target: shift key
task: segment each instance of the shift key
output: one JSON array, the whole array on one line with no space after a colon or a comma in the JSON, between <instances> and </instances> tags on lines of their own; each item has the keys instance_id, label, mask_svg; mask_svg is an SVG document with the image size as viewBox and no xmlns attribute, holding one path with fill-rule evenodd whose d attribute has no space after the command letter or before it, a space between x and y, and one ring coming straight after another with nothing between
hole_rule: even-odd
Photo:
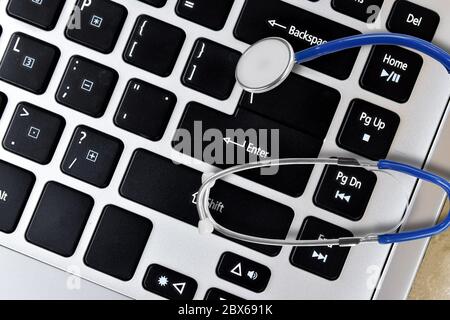
<instances>
[{"instance_id":1,"label":"shift key","mask_svg":"<svg viewBox=\"0 0 450 320\"><path fill-rule=\"evenodd\" d=\"M284 38L290 42L295 50L298 51L333 40L344 37L359 34L360 32L348 27L284 2L272 0L247 0L241 13L234 31L235 37L244 42L251 44L263 38L275 36ZM304 65L338 79L343 80L349 77L360 49L352 49L329 55L303 64Z\"/></svg>"},{"instance_id":2,"label":"shift key","mask_svg":"<svg viewBox=\"0 0 450 320\"><path fill-rule=\"evenodd\" d=\"M134 153L120 188L120 194L124 197L179 220L197 227L198 217L196 205L197 199L197 192L201 184L202 173L188 167L175 163L171 160L145 150L139 149ZM294 216L293 210L288 207L256 194L219 180L211 191L209 208L216 221L228 228L235 231L262 237L277 238L285 238L287 234ZM243 243L244 245L268 255L273 256L280 252L280 247Z\"/></svg>"}]
</instances>

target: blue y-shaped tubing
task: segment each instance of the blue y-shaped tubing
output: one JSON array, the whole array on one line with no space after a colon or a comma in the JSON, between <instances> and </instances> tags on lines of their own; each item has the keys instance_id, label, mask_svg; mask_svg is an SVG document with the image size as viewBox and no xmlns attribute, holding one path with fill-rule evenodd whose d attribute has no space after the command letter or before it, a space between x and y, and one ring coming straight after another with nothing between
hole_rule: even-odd
<instances>
[{"instance_id":1,"label":"blue y-shaped tubing","mask_svg":"<svg viewBox=\"0 0 450 320\"><path fill-rule=\"evenodd\" d=\"M301 63L316 59L322 56L348 49L369 45L397 45L407 47L421 52L433 58L441 63L446 69L449 74L450 72L450 54L441 48L429 42L416 37L401 34L391 33L375 33L371 34L364 34L346 37L315 46L298 52L295 55L296 63Z\"/></svg>"},{"instance_id":2,"label":"blue y-shaped tubing","mask_svg":"<svg viewBox=\"0 0 450 320\"><path fill-rule=\"evenodd\" d=\"M390 33L374 33L372 34L364 34L341 38L300 51L295 54L296 63L301 63L313 60L322 56L348 49L369 45L397 45L414 49L427 55L440 62L450 74L450 54L439 47L429 42L415 37L402 34ZM407 241L430 237L445 231L450 225L450 211L447 216L441 223L429 228L395 234L386 234L378 236L378 243L387 244ZM379 169L388 169L404 173L412 176L435 184L443 188L450 198L450 184L444 179L438 176L420 169L408 165L386 160L382 160L378 162Z\"/></svg>"},{"instance_id":3,"label":"blue y-shaped tubing","mask_svg":"<svg viewBox=\"0 0 450 320\"><path fill-rule=\"evenodd\" d=\"M380 160L378 163L378 168L383 169L397 171L432 183L442 188L447 194L450 199L450 183L441 177L429 172L404 164L388 160ZM413 231L403 232L395 234L386 234L378 236L378 243L386 244L416 240L433 236L443 232L449 228L450 224L450 210L446 218L438 224L432 227Z\"/></svg>"}]
</instances>

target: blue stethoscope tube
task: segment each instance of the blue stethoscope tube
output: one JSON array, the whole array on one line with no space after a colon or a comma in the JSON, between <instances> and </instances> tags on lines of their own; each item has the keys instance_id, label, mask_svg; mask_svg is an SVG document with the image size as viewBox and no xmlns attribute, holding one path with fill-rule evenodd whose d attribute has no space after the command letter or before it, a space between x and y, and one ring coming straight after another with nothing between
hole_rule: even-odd
<instances>
[{"instance_id":1,"label":"blue stethoscope tube","mask_svg":"<svg viewBox=\"0 0 450 320\"><path fill-rule=\"evenodd\" d=\"M450 197L450 183L441 177L429 172L408 165L388 160L380 160L378 163L378 168L382 170L391 170L403 173L434 184L442 188L447 193L447 197ZM450 226L450 210L446 218L438 224L432 227L424 229L394 234L386 234L378 236L378 242L382 244L386 244L410 241L433 236L443 232Z\"/></svg>"},{"instance_id":2,"label":"blue stethoscope tube","mask_svg":"<svg viewBox=\"0 0 450 320\"><path fill-rule=\"evenodd\" d=\"M348 49L369 45L396 45L411 48L423 53L433 58L441 63L450 74L450 56L446 51L430 42L414 37L402 34L390 33L374 33L372 34L364 34L346 37L315 46L295 53L295 59L296 63L301 63L316 59L322 56Z\"/></svg>"},{"instance_id":3,"label":"blue stethoscope tube","mask_svg":"<svg viewBox=\"0 0 450 320\"><path fill-rule=\"evenodd\" d=\"M369 45L395 45L407 47L423 53L433 58L444 66L449 74L450 72L450 55L443 49L427 41L414 37L402 34L388 33L376 33L372 34L363 34L354 36L346 37L315 46L295 53L295 59L296 63L301 63L316 59L322 56L348 49ZM394 234L386 234L378 236L378 243L386 244L409 241L433 236L443 232L450 226L450 211L446 218L438 224L432 227L424 229ZM450 197L450 184L444 179L436 175L408 165L387 160L380 160L378 164L379 169L384 169L398 171L423 180L436 184L446 192L448 197Z\"/></svg>"}]
</instances>

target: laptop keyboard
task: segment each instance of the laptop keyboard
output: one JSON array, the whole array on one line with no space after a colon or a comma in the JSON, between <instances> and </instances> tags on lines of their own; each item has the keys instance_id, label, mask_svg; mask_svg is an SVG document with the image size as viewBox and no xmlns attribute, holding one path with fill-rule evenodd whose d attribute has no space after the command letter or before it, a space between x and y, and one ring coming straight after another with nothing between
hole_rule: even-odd
<instances>
[{"instance_id":1,"label":"laptop keyboard","mask_svg":"<svg viewBox=\"0 0 450 320\"><path fill-rule=\"evenodd\" d=\"M242 92L235 84L234 70L239 57L248 45L262 38L272 36L284 37L298 50L338 38L372 31L365 23L369 6L380 5L383 11L370 15L381 20L380 30L408 33L431 41L436 33L446 46L438 27L447 5L444 0L433 6L426 1L345 1L211 0L67 0L10 0L0 4L0 36L0 107L6 111L0 122L3 150L0 155L0 243L65 270L76 265L82 277L134 298L199 299L216 300L298 298L372 298L376 289L367 285L367 271L370 266L382 268L389 254L389 247L339 248L281 248L238 242L216 234L207 239L197 234L196 194L204 172L237 164L237 144L248 146L245 161L268 158L275 154L282 158L344 156L375 160L387 157L394 159L407 154L421 165L425 159L445 110L449 92L445 84L422 89L429 76L444 77L428 58L402 48L387 46L349 50L306 63L294 71L283 84L271 92L254 95ZM383 204L384 180L362 169L299 166L281 168L277 174L265 176L249 171L232 181L218 183L211 192L210 211L222 225L250 234L284 238L290 234L302 239L348 237L369 226L380 226L386 220L396 223L403 214L402 202ZM201 137L210 129L217 129L223 135L219 145L227 161L209 165L205 155L210 141ZM251 147L251 140L235 141L229 130L252 129L266 131L270 143ZM239 212L247 218L238 226L225 212ZM413 192L414 181L404 177L404 187ZM190 133L188 140L178 134L177 129ZM279 147L272 147L271 139L279 139ZM427 128L416 130L423 120Z\"/></svg>"}]
</instances>

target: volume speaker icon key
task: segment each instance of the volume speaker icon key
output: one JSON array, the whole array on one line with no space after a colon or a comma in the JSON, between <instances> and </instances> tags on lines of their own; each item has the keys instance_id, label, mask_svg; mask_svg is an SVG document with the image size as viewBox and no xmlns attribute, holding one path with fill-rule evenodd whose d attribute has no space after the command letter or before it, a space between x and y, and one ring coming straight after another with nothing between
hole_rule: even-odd
<instances>
[{"instance_id":1,"label":"volume speaker icon key","mask_svg":"<svg viewBox=\"0 0 450 320\"><path fill-rule=\"evenodd\" d=\"M255 271L248 271L247 273L247 277L251 279L252 280L256 280L258 277L258 273Z\"/></svg>"}]
</instances>

